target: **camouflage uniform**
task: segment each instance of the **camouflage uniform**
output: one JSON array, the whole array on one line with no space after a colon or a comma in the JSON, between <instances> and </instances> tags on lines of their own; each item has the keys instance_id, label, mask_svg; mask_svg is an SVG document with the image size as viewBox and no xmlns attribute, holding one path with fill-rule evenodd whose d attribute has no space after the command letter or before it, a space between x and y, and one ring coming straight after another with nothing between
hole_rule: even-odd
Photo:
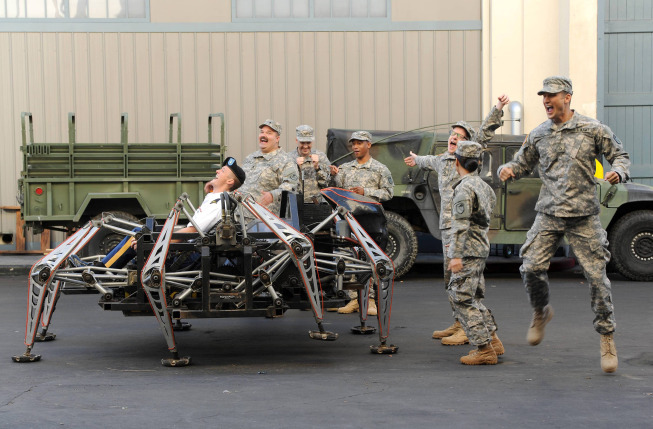
<instances>
[{"instance_id":1,"label":"camouflage uniform","mask_svg":"<svg viewBox=\"0 0 653 429\"><path fill-rule=\"evenodd\" d=\"M243 163L242 167L246 174L246 180L239 190L243 194L251 194L255 199L259 199L261 195L264 191L270 192L273 197L273 202L267 207L270 211L279 216L281 194L284 190L289 192L296 193L298 188L298 172L295 161L291 159L283 149L280 148L267 154L259 150L247 156Z\"/></svg>"},{"instance_id":2,"label":"camouflage uniform","mask_svg":"<svg viewBox=\"0 0 653 429\"><path fill-rule=\"evenodd\" d=\"M450 231L452 220L451 206L454 192L453 187L460 179L455 167L455 155L447 151L436 156L430 155L416 157L416 166L422 169L427 170L436 171L438 175L438 187L441 201L439 225L442 234L441 239L443 245L444 267L444 274L445 288L448 285L451 273L448 269L448 259L446 249L451 240ZM493 106L491 110L476 133L472 132L470 127L462 121L452 127L460 126L466 129L471 136L471 140L481 144L483 148L487 147L487 143L494 135L495 130L501 126L503 111ZM478 174L476 171L470 174Z\"/></svg>"},{"instance_id":3,"label":"camouflage uniform","mask_svg":"<svg viewBox=\"0 0 653 429\"><path fill-rule=\"evenodd\" d=\"M452 274L447 290L456 315L472 345L480 346L490 343L492 334L497 328L491 313L483 304L485 285L483 273L490 247L487 235L492 214L497 199L492 188L477 175L467 174L455 185L452 206L451 239L447 254L449 259L460 258L464 261L462 271Z\"/></svg>"},{"instance_id":4,"label":"camouflage uniform","mask_svg":"<svg viewBox=\"0 0 653 429\"><path fill-rule=\"evenodd\" d=\"M310 156L304 158L304 163L300 166L298 165L300 171L299 180L300 190L303 182L304 202L310 203L315 201L314 198L319 199L321 196L320 189L327 187L330 179L330 162L325 153L318 151L312 151L312 154L317 154L319 158L318 164L319 168L315 170ZM288 155L295 160L301 156L296 148L295 150Z\"/></svg>"},{"instance_id":5,"label":"camouflage uniform","mask_svg":"<svg viewBox=\"0 0 653 429\"><path fill-rule=\"evenodd\" d=\"M332 183L337 187L348 189L359 186L364 188L364 195L372 198L377 201L386 201L391 199L394 194L394 182L390 171L384 164L372 158L365 163L360 165L356 159L339 166L339 171L337 175L332 178Z\"/></svg>"},{"instance_id":6,"label":"camouflage uniform","mask_svg":"<svg viewBox=\"0 0 653 429\"><path fill-rule=\"evenodd\" d=\"M532 307L540 311L549 301L547 272L550 261L562 238L566 235L590 285L591 295L591 306L595 314L594 329L601 334L611 334L615 328L610 282L606 275L605 267L610 258L606 233L599 220L599 202L596 195L595 160L603 154L622 181L628 180L630 164L629 156L623 149L622 144L610 128L593 119L573 112L572 119L562 124L556 124L549 119L531 132L513 160L499 167L498 172L505 167L511 168L516 179L528 175L537 165L543 183L535 209L538 213L520 253L523 263L520 270Z\"/></svg>"},{"instance_id":7,"label":"camouflage uniform","mask_svg":"<svg viewBox=\"0 0 653 429\"><path fill-rule=\"evenodd\" d=\"M380 202L390 200L394 194L394 182L390 170L382 163L372 158L360 165L356 159L339 166L339 171L331 180L333 185L340 188L349 189L360 185L364 190L364 195ZM356 291L349 291L349 295L350 299L355 299L359 296ZM375 298L375 290L371 289L370 294L370 298ZM356 137L358 132L354 132L351 137ZM371 135L365 131L366 135L370 136L369 141L371 141Z\"/></svg>"}]
</instances>

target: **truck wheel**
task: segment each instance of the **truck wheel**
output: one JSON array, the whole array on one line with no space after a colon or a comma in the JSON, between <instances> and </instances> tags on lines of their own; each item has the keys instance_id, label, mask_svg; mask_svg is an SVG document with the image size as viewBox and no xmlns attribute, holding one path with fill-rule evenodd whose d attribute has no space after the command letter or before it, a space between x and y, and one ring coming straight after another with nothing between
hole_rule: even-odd
<instances>
[{"instance_id":1,"label":"truck wheel","mask_svg":"<svg viewBox=\"0 0 653 429\"><path fill-rule=\"evenodd\" d=\"M386 211L385 214L387 222L388 236L388 243L386 247L385 252L389 258L393 261L395 272L394 271L395 278L399 278L408 272L412 267L415 261L418 250L418 243L416 234L411 225L405 218L394 212Z\"/></svg>"},{"instance_id":2,"label":"truck wheel","mask_svg":"<svg viewBox=\"0 0 653 429\"><path fill-rule=\"evenodd\" d=\"M639 210L627 214L620 218L609 231L609 250L612 256L612 262L617 272L630 280L641 281L653 281L653 211L647 210Z\"/></svg>"},{"instance_id":3,"label":"truck wheel","mask_svg":"<svg viewBox=\"0 0 653 429\"><path fill-rule=\"evenodd\" d=\"M124 237L124 235L114 232L108 229L101 229L89 242L86 247L84 252L86 256L102 254L105 255L111 251L114 247L120 243ZM138 222L138 219L130 213L119 211L112 211L107 213L111 213L114 217L124 219L133 222ZM100 214L92 218L95 220L101 219L102 215ZM124 226L125 229L132 229L127 226Z\"/></svg>"}]
</instances>

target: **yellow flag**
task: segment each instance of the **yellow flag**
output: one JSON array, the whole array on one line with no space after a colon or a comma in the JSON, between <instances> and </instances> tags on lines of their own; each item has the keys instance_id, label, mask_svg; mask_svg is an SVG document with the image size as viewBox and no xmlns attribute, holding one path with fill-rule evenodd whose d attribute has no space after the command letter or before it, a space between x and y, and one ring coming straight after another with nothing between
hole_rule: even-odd
<instances>
[{"instance_id":1,"label":"yellow flag","mask_svg":"<svg viewBox=\"0 0 653 429\"><path fill-rule=\"evenodd\" d=\"M598 159L595 159L596 164L595 177L602 179L604 178L604 173L602 165L599 161Z\"/></svg>"}]
</instances>

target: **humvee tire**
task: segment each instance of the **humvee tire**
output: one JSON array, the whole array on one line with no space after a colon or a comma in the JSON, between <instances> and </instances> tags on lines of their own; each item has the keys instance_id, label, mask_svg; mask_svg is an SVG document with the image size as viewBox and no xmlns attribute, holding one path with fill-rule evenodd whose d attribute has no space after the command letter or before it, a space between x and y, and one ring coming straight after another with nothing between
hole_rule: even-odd
<instances>
[{"instance_id":1,"label":"humvee tire","mask_svg":"<svg viewBox=\"0 0 653 429\"><path fill-rule=\"evenodd\" d=\"M84 256L101 254L105 255L109 253L114 247L120 243L125 236L111 231L105 228L99 230L96 234L89 242L84 250ZM109 211L110 214L117 218L124 219L133 222L138 222L138 218L129 213L121 211ZM92 219L99 220L102 216L102 214L98 214ZM124 226L125 229L131 229L130 227Z\"/></svg>"},{"instance_id":2,"label":"humvee tire","mask_svg":"<svg viewBox=\"0 0 653 429\"><path fill-rule=\"evenodd\" d=\"M618 273L631 280L640 281L653 281L653 212L649 210L641 210L628 213L619 219L609 231L609 250L612 256L611 264Z\"/></svg>"},{"instance_id":3,"label":"humvee tire","mask_svg":"<svg viewBox=\"0 0 653 429\"><path fill-rule=\"evenodd\" d=\"M416 234L411 225L405 218L396 213L386 210L385 214L387 222L388 236L388 243L386 247L385 252L389 258L393 260L395 278L399 278L408 272L412 267L416 259L418 248L418 242Z\"/></svg>"}]
</instances>

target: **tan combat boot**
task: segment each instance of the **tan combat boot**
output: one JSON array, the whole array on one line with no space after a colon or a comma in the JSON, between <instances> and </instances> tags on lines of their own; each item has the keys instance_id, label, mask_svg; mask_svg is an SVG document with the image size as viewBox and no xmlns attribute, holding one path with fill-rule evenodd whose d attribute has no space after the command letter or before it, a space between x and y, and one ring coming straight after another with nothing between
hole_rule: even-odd
<instances>
[{"instance_id":1,"label":"tan combat boot","mask_svg":"<svg viewBox=\"0 0 653 429\"><path fill-rule=\"evenodd\" d=\"M461 325L460 328L452 335L441 339L441 344L449 346L458 345L463 345L469 343L469 340L464 331Z\"/></svg>"},{"instance_id":2,"label":"tan combat boot","mask_svg":"<svg viewBox=\"0 0 653 429\"><path fill-rule=\"evenodd\" d=\"M542 340L544 336L544 329L546 325L552 318L554 314L553 308L549 305L547 305L541 310L534 310L532 321L527 334L527 341L529 344L534 346L539 344Z\"/></svg>"},{"instance_id":3,"label":"tan combat boot","mask_svg":"<svg viewBox=\"0 0 653 429\"><path fill-rule=\"evenodd\" d=\"M492 333L491 342L492 347L494 350L497 356L503 355L505 353L505 349L501 341L498 337L496 331Z\"/></svg>"},{"instance_id":4,"label":"tan combat boot","mask_svg":"<svg viewBox=\"0 0 653 429\"><path fill-rule=\"evenodd\" d=\"M352 299L347 305L338 309L338 313L343 314L348 314L352 313L357 312L359 311L359 307L358 300L356 299Z\"/></svg>"},{"instance_id":5,"label":"tan combat boot","mask_svg":"<svg viewBox=\"0 0 653 429\"><path fill-rule=\"evenodd\" d=\"M368 310L367 314L371 316L376 316L377 314L378 313L376 304L374 300L370 298L368 304Z\"/></svg>"},{"instance_id":6,"label":"tan combat boot","mask_svg":"<svg viewBox=\"0 0 653 429\"><path fill-rule=\"evenodd\" d=\"M476 349L471 351L468 355L464 356L460 359L461 363L467 365L494 365L498 363L497 355L490 342L487 345L480 346Z\"/></svg>"},{"instance_id":7,"label":"tan combat boot","mask_svg":"<svg viewBox=\"0 0 653 429\"><path fill-rule=\"evenodd\" d=\"M457 330L462 329L462 327L459 321L455 319L455 321L452 325L447 328L443 330L437 331L437 330L433 332L432 337L434 339L439 339L453 335Z\"/></svg>"},{"instance_id":8,"label":"tan combat boot","mask_svg":"<svg viewBox=\"0 0 653 429\"><path fill-rule=\"evenodd\" d=\"M601 367L604 372L609 373L615 372L618 366L618 360L617 353L613 337L613 333L609 334L601 335L600 343L601 359Z\"/></svg>"}]
</instances>

